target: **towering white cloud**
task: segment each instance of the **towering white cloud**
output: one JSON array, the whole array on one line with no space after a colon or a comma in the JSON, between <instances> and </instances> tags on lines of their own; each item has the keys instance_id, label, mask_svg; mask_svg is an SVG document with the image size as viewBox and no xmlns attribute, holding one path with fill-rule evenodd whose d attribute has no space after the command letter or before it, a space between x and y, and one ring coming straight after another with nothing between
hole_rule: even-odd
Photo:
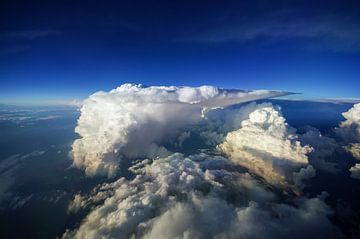
<instances>
[{"instance_id":1,"label":"towering white cloud","mask_svg":"<svg viewBox=\"0 0 360 239\"><path fill-rule=\"evenodd\" d=\"M215 107L216 99L221 99L218 106L223 107L227 96L229 105L234 103L232 94L239 94L233 91L224 91L211 87L196 88L160 87L144 87L132 85L125 85L108 93L97 93L85 101L76 131L83 137L73 144L74 163L84 168L88 174L100 173L113 174L118 166L122 157L130 158L148 156L145 160L134 160L128 169L135 175L130 179L120 178L111 183L105 183L96 187L89 194L76 194L68 209L68 213L89 212L77 228L65 232L62 238L136 238L143 239L192 238L197 239L214 238L218 239L247 238L299 238L316 234L318 238L342 237L328 218L333 212L324 202L325 193L318 197L312 198L299 197L286 190L272 190L274 185L280 188L292 189L296 193L301 191L304 186L303 180L315 176L315 170L309 163L308 154L312 151L311 147L301 143L314 144L318 150L313 159L330 155L334 152L326 148L335 142L328 138L321 145L316 141L323 138L319 131L313 129L301 136L296 134L296 130L288 125L281 113L280 108L269 103L258 104L250 103L236 110L217 110L208 112L209 108ZM229 159L218 155L218 152L209 150L213 155L204 152L188 156L178 153L173 154L163 147L164 143L172 143L181 150L184 142L199 133L211 145L223 141L218 147ZM247 173L241 166L246 167L251 173ZM245 100L238 95L237 100Z\"/></svg>"},{"instance_id":2,"label":"towering white cloud","mask_svg":"<svg viewBox=\"0 0 360 239\"><path fill-rule=\"evenodd\" d=\"M283 95L287 92L263 91L224 90L212 86L190 87L177 87L171 86L145 87L140 85L125 84L109 92L97 92L84 101L81 110L81 114L75 131L80 135L80 139L76 140L72 146L72 153L75 166L85 169L86 175L103 174L110 176L114 175L118 168L122 157L133 158L141 156L164 156L170 154L165 148L157 145L181 133L180 131L190 125L198 122L204 114L210 109L253 100Z\"/></svg>"},{"instance_id":3,"label":"towering white cloud","mask_svg":"<svg viewBox=\"0 0 360 239\"><path fill-rule=\"evenodd\" d=\"M249 118L249 114L255 110L259 107L254 101L250 103L246 104L237 109L230 108L224 109L216 109L209 112L206 117L206 124L204 124L200 130L200 135L203 139L207 145L214 146L218 145L218 144L222 143L227 133L239 129L242 121ZM271 106L271 103L263 103L260 107L267 105Z\"/></svg>"},{"instance_id":4,"label":"towering white cloud","mask_svg":"<svg viewBox=\"0 0 360 239\"><path fill-rule=\"evenodd\" d=\"M354 105L351 109L346 112L342 114L346 120L341 123L339 128L336 128L337 132L348 145L344 147L348 152L352 154L354 158L360 160L360 103ZM360 179L360 164L358 163L350 168L351 177L355 178Z\"/></svg>"},{"instance_id":5,"label":"towering white cloud","mask_svg":"<svg viewBox=\"0 0 360 239\"><path fill-rule=\"evenodd\" d=\"M302 146L299 141L294 128L290 127L285 121L280 112L280 108L269 104L262 104L257 106L256 110L249 114L248 119L242 121L241 126L238 130L228 133L223 143L218 146L221 151L227 155L236 163L247 168L251 171L266 179L270 183L281 186L286 186L299 184L299 176L310 176L314 175L313 169L310 165L307 171L297 172L301 167L305 167L308 163L307 155L312 150L310 146Z\"/></svg>"},{"instance_id":6,"label":"towering white cloud","mask_svg":"<svg viewBox=\"0 0 360 239\"><path fill-rule=\"evenodd\" d=\"M351 175L349 175L353 178L360 179L360 163L355 164L353 167L351 167L349 171L351 172Z\"/></svg>"},{"instance_id":7,"label":"towering white cloud","mask_svg":"<svg viewBox=\"0 0 360 239\"><path fill-rule=\"evenodd\" d=\"M343 137L343 139L349 142L360 142L360 103L354 105L351 109L346 112L345 111L342 115L347 119L340 124L340 128L337 129L338 134Z\"/></svg>"}]
</instances>

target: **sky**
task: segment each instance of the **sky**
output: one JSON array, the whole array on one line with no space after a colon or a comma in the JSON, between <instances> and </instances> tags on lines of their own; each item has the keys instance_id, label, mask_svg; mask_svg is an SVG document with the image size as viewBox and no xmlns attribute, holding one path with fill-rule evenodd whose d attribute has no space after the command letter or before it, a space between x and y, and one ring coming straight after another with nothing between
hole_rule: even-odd
<instances>
[{"instance_id":1,"label":"sky","mask_svg":"<svg viewBox=\"0 0 360 239\"><path fill-rule=\"evenodd\" d=\"M127 82L148 85L212 85L225 88L282 90L303 93L301 97L312 99L335 98L360 98L360 1L264 1L148 1L91 1L54 0L50 1L24 1L2 0L0 4L0 103L38 103L61 102L76 99L82 99L99 90L109 90Z\"/></svg>"}]
</instances>

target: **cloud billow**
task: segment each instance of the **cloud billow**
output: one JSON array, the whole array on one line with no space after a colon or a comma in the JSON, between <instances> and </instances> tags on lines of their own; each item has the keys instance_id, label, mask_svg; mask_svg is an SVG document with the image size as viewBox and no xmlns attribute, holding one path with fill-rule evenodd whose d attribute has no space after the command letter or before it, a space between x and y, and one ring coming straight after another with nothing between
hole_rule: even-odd
<instances>
[{"instance_id":1,"label":"cloud billow","mask_svg":"<svg viewBox=\"0 0 360 239\"><path fill-rule=\"evenodd\" d=\"M110 176L115 175L122 157L134 158L141 157L152 157L169 155L169 152L163 146L159 146L163 141L182 133L182 130L191 125L198 123L209 109L225 107L229 105L288 94L287 92L261 90L257 91L225 90L211 86L191 87L146 87L139 85L125 84L109 92L97 92L84 101L81 110L81 114L75 131L80 135L80 139L75 140L72 146L72 153L75 166L85 169L86 175L104 174Z\"/></svg>"},{"instance_id":2,"label":"cloud billow","mask_svg":"<svg viewBox=\"0 0 360 239\"><path fill-rule=\"evenodd\" d=\"M282 116L279 107L273 106L267 103L258 105L254 111L250 113L248 119L242 121L239 129L228 133L223 143L218 146L221 151L230 157L230 159L253 172L263 177L269 182L278 185L290 186L288 183L299 186L301 180L296 177L303 176L307 177L316 175L311 165L305 171L297 172L301 168L308 165L308 159L307 154L311 152L312 148L308 145L302 146L296 134L296 130L288 125Z\"/></svg>"},{"instance_id":3,"label":"cloud billow","mask_svg":"<svg viewBox=\"0 0 360 239\"><path fill-rule=\"evenodd\" d=\"M109 92L97 92L84 101L76 130L80 137L72 144L74 165L82 169L90 176L101 174L112 177L111 181L99 185L89 192L77 192L68 206L68 214L87 213L79 225L63 234L62 238L139 238L143 239L192 238L198 239L209 238L223 239L228 238L303 238L312 234L319 238L343 238L342 234L330 219L336 212L326 202L329 193L319 191L310 196L307 191L309 184L316 177L316 171L320 170L337 174L338 170L335 163L326 161L337 151L346 149L356 157L358 142L358 104L344 114L346 120L335 131L334 137L322 135L318 129L307 126L302 134L288 124L279 107L270 103L259 103L253 102L233 107L226 107L239 103L286 94L286 92L225 90L210 86L194 87L145 87L141 85L125 84ZM352 178L358 178L359 168L357 164L350 169ZM125 178L116 171L123 166L131 175ZM185 149L190 144L197 149L192 151ZM121 163L126 159L129 165Z\"/></svg>"},{"instance_id":4,"label":"cloud billow","mask_svg":"<svg viewBox=\"0 0 360 239\"><path fill-rule=\"evenodd\" d=\"M343 113L345 121L341 122L340 127L336 129L337 134L339 135L346 144L345 148L355 159L360 160L360 103L354 105L351 109ZM356 163L353 167L350 168L351 177L355 178L360 179L360 163Z\"/></svg>"},{"instance_id":5,"label":"cloud billow","mask_svg":"<svg viewBox=\"0 0 360 239\"><path fill-rule=\"evenodd\" d=\"M189 158L177 153L167 157L157 159L151 162L145 161L132 169L136 175L132 180L120 179L113 183L104 185L102 190L97 193L83 197L84 201L91 201L103 200L104 188L111 192L104 202L90 212L78 228L72 231L67 230L62 239L73 238L141 238L145 239L166 238L222 238L286 238L290 235L295 238L301 238L306 235L320 232L319 238L327 238L333 234L340 235L336 228L332 225L327 217L332 214L331 210L323 201L325 194L315 198L299 198L294 202L296 206L285 204L279 201L274 193L266 189L254 178L247 173L240 173L222 168L226 165L231 168L231 163L224 158L205 155L195 155ZM81 205L81 198L75 197L76 202ZM212 164L212 169L207 168Z\"/></svg>"}]
</instances>

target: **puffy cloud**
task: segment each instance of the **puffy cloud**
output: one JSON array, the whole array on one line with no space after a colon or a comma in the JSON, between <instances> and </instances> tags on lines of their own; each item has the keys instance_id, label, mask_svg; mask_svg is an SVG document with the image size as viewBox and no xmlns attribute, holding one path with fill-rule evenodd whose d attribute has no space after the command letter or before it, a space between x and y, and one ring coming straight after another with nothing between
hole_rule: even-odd
<instances>
[{"instance_id":1,"label":"puffy cloud","mask_svg":"<svg viewBox=\"0 0 360 239\"><path fill-rule=\"evenodd\" d=\"M231 205L218 198L210 197L206 198L194 198L192 205L179 203L155 220L152 229L143 237L148 239L185 238L216 238L220 239L243 238L302 238L306 235L314 235L319 229L323 234L317 238L325 238L333 236L332 232L333 228L326 216L331 214L331 210L318 198L302 201L298 208L293 207L283 204L275 204L272 212L266 210L257 203L253 202L246 206L239 208L235 208ZM273 212L278 215L272 215Z\"/></svg>"},{"instance_id":2,"label":"puffy cloud","mask_svg":"<svg viewBox=\"0 0 360 239\"><path fill-rule=\"evenodd\" d=\"M240 128L242 121L249 118L249 114L260 107L271 106L271 103L264 103L259 106L259 105L254 102L252 102L237 108L217 109L213 110L207 114L206 119L206 124L202 125L200 135L203 139L207 145L214 146L218 145L218 144L222 143L225 137L228 132L236 130Z\"/></svg>"},{"instance_id":3,"label":"puffy cloud","mask_svg":"<svg viewBox=\"0 0 360 239\"><path fill-rule=\"evenodd\" d=\"M360 163L355 164L353 167L350 168L351 175L349 175L353 178L360 179Z\"/></svg>"},{"instance_id":4,"label":"puffy cloud","mask_svg":"<svg viewBox=\"0 0 360 239\"><path fill-rule=\"evenodd\" d=\"M302 189L306 186L303 184L303 180L309 179L310 178L315 177L316 173L316 172L313 166L311 165L308 166L304 168L301 168L299 172L294 172L293 174L293 178L294 184L297 188Z\"/></svg>"},{"instance_id":5,"label":"puffy cloud","mask_svg":"<svg viewBox=\"0 0 360 239\"><path fill-rule=\"evenodd\" d=\"M345 141L350 142L360 142L360 103L354 105L351 109L346 112L345 111L342 115L347 119L341 123L339 129L338 127L337 131L341 137L342 136Z\"/></svg>"},{"instance_id":6,"label":"puffy cloud","mask_svg":"<svg viewBox=\"0 0 360 239\"><path fill-rule=\"evenodd\" d=\"M347 148L346 146L346 150L352 154L355 159L360 160L360 143L352 143L354 144L350 144ZM351 175L349 175L353 178L360 179L360 163L356 163L355 165L350 168Z\"/></svg>"},{"instance_id":7,"label":"puffy cloud","mask_svg":"<svg viewBox=\"0 0 360 239\"><path fill-rule=\"evenodd\" d=\"M354 158L358 159L359 161L360 159L360 143L351 143L350 145L346 147L346 150L352 154Z\"/></svg>"},{"instance_id":8,"label":"puffy cloud","mask_svg":"<svg viewBox=\"0 0 360 239\"><path fill-rule=\"evenodd\" d=\"M246 238L287 238L291 236L296 238L316 232L320 237L327 238L336 230L331 224L327 217L332 213L329 207L319 198L308 199L304 198L298 198L290 205L279 202L276 195L247 173L239 173L236 166L226 159L219 156L195 155L188 158L180 154L174 154L170 156L152 161L146 160L134 166L132 170L136 175L132 180L120 179L112 183L103 185L97 189L98 193L87 197L82 197L77 201L96 200L103 197L104 191L111 191L103 203L93 209L82 222L79 228L65 233L62 238L144 238L148 239L163 238Z\"/></svg>"},{"instance_id":9,"label":"puffy cloud","mask_svg":"<svg viewBox=\"0 0 360 239\"><path fill-rule=\"evenodd\" d=\"M333 212L324 202L325 194L314 198L299 197L285 189L292 189L296 194L304 188L304 180L315 176L315 169L331 165L325 160L332 155L337 145L333 139L324 136L316 129L307 130L305 134L298 135L281 114L280 108L269 103L258 104L254 103L223 109L213 109L253 99L250 92L227 91L208 86L195 88L187 87L147 87L127 84L109 92L98 92L84 101L76 131L82 137L73 143L74 165L84 169L88 175L101 174L114 175L123 160L131 160L129 170L133 175L128 179L122 178L96 186L92 192L75 195L68 208L68 213L89 212L78 227L63 234L63 238L141 238L145 239L180 238L214 238L218 239L237 238L299 238L316 234L318 238L342 237L328 218ZM166 148L189 152L183 147L199 137L210 147L200 153L186 156L171 152ZM229 159L219 155L219 151L214 150L215 144ZM257 97L267 96L262 91Z\"/></svg>"},{"instance_id":10,"label":"puffy cloud","mask_svg":"<svg viewBox=\"0 0 360 239\"><path fill-rule=\"evenodd\" d=\"M85 202L84 197L79 194L76 194L73 199L70 203L68 207L68 213L73 213L73 212L75 213L79 211L86 203L86 200Z\"/></svg>"},{"instance_id":11,"label":"puffy cloud","mask_svg":"<svg viewBox=\"0 0 360 239\"><path fill-rule=\"evenodd\" d=\"M178 136L177 141L176 143L175 141L175 145L181 148L185 140L186 141L189 137L190 139L191 133L190 131L186 131L182 133Z\"/></svg>"},{"instance_id":12,"label":"puffy cloud","mask_svg":"<svg viewBox=\"0 0 360 239\"><path fill-rule=\"evenodd\" d=\"M307 154L312 150L310 146L302 146L294 129L287 124L281 114L279 107L266 104L262 104L257 106L256 110L249 114L248 119L242 121L240 129L228 133L223 143L218 146L221 151L227 155L236 163L247 168L252 172L264 178L270 183L280 186L286 186L298 184L298 177L306 173L296 173L300 168L306 166L308 162ZM294 172L297 178L295 183ZM309 168L307 172L312 171Z\"/></svg>"},{"instance_id":13,"label":"puffy cloud","mask_svg":"<svg viewBox=\"0 0 360 239\"><path fill-rule=\"evenodd\" d=\"M352 154L354 158L360 160L360 103L354 105L351 109L346 112L342 114L346 120L341 123L339 128L336 129L336 131L345 142L350 144L344 147L346 150ZM351 177L360 179L360 164L357 164L350 168Z\"/></svg>"},{"instance_id":14,"label":"puffy cloud","mask_svg":"<svg viewBox=\"0 0 360 239\"><path fill-rule=\"evenodd\" d=\"M343 115L346 119L346 121L342 123L342 127L346 126L350 126L354 124L355 124L357 130L356 131L359 135L360 133L360 127L359 129L360 123L360 103L353 105L353 107L349 110L348 111L343 113Z\"/></svg>"},{"instance_id":15,"label":"puffy cloud","mask_svg":"<svg viewBox=\"0 0 360 239\"><path fill-rule=\"evenodd\" d=\"M332 173L338 173L340 169L336 168L336 163L329 162L327 159L331 157L340 146L334 139L323 135L318 129L310 127L305 133L299 136L300 141L305 145L311 145L313 149L308 156L309 160L309 163L317 169L320 169Z\"/></svg>"},{"instance_id":16,"label":"puffy cloud","mask_svg":"<svg viewBox=\"0 0 360 239\"><path fill-rule=\"evenodd\" d=\"M210 109L216 108L253 100L283 95L289 93L262 90L256 91L224 90L212 86L190 87L167 87L161 86L146 87L139 85L125 84L109 92L97 92L84 101L81 110L81 114L75 131L81 136L72 144L72 152L74 165L80 168L84 168L87 175L104 174L110 176L115 175L122 157L132 158L148 156L153 157L170 155L166 149L158 144L175 137L187 127L200 121L201 117Z\"/></svg>"},{"instance_id":17,"label":"puffy cloud","mask_svg":"<svg viewBox=\"0 0 360 239\"><path fill-rule=\"evenodd\" d=\"M314 198L312 199L301 199L295 202L297 207L290 206L285 204L275 204L271 211L265 210L256 203L250 203L248 207L242 208L237 210L237 219L233 223L230 230L220 238L282 238L302 238L316 235L316 238L339 238L342 236L333 227L326 216L331 214L330 208L319 198Z\"/></svg>"},{"instance_id":18,"label":"puffy cloud","mask_svg":"<svg viewBox=\"0 0 360 239\"><path fill-rule=\"evenodd\" d=\"M141 233L142 228L150 226L146 222L150 223L151 219L160 213L160 208L165 208L170 207L176 197L186 196L193 189L207 183L205 179L205 175L198 164L194 163L188 159L184 159L179 153L166 158L157 160L149 165L138 164L138 168L134 167L133 171L139 174L131 181L126 181L124 178L120 179L108 186L108 190L113 191L113 196L106 199L103 205L91 212L77 231L72 233L68 233L63 236L66 238L83 238L90 237L94 238L111 237L129 238L136 233ZM96 199L99 195L93 195Z\"/></svg>"}]
</instances>

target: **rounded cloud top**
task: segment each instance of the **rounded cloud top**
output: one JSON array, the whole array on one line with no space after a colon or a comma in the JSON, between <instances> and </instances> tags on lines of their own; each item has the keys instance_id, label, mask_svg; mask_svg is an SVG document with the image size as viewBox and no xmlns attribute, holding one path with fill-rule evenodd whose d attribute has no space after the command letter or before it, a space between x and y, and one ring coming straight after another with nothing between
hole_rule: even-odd
<instances>
[{"instance_id":1,"label":"rounded cloud top","mask_svg":"<svg viewBox=\"0 0 360 239\"><path fill-rule=\"evenodd\" d=\"M212 86L189 87L185 86L180 87L172 86L152 86L148 87L138 84L124 84L108 92L101 91L94 94L84 101L76 130L80 137L72 144L74 165L80 168L84 168L87 175L104 174L110 176L114 175L118 168L122 157L134 158L141 156L153 157L158 156L164 156L168 154L167 150L162 146L163 141L175 136L182 130L188 126L199 122L206 111L215 108L220 108L235 104L254 100L286 95L287 92L261 90L255 91L249 91L229 89L222 89Z\"/></svg>"}]
</instances>

